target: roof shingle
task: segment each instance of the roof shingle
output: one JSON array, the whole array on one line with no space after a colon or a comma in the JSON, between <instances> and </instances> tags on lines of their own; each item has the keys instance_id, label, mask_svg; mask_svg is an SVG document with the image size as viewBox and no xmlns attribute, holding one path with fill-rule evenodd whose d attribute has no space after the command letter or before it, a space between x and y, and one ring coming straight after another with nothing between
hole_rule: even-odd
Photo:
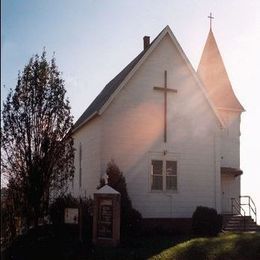
<instances>
[{"instance_id":1,"label":"roof shingle","mask_svg":"<svg viewBox=\"0 0 260 260\"><path fill-rule=\"evenodd\" d=\"M138 55L117 75L106 85L100 93L88 107L85 111L79 118L76 122L73 127L73 131L80 127L88 121L94 114L98 112L107 101L110 97L120 85L126 77L132 70L141 59L148 50L153 44L163 31L163 29L158 36L153 40L153 42Z\"/></svg>"}]
</instances>

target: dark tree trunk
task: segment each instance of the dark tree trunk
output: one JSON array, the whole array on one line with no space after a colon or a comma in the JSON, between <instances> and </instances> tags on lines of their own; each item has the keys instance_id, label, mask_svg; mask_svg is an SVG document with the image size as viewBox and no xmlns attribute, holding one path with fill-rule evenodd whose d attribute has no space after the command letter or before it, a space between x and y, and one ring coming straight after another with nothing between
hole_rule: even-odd
<instances>
[{"instance_id":1,"label":"dark tree trunk","mask_svg":"<svg viewBox=\"0 0 260 260\"><path fill-rule=\"evenodd\" d=\"M38 227L39 221L39 208L37 207L34 208L33 221L33 225L34 227Z\"/></svg>"}]
</instances>

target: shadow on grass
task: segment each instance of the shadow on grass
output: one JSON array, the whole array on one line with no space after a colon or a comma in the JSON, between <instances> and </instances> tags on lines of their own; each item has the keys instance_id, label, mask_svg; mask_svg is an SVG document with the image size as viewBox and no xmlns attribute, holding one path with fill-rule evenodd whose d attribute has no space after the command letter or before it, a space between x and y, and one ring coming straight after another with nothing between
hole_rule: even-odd
<instances>
[{"instance_id":1,"label":"shadow on grass","mask_svg":"<svg viewBox=\"0 0 260 260\"><path fill-rule=\"evenodd\" d=\"M91 242L91 236L89 235L85 237L83 243L79 243L78 230L76 226L63 225L58 227L54 227L50 225L31 230L25 235L18 237L7 250L3 252L2 259L23 260L32 260L53 259L57 260L62 259L66 260L89 259L147 259L155 255L168 248L172 247L178 243L183 241L188 238L183 236L163 235L163 234L144 236L140 236L137 238L129 238L122 241L120 246L116 248L94 247Z\"/></svg>"},{"instance_id":2,"label":"shadow on grass","mask_svg":"<svg viewBox=\"0 0 260 260\"><path fill-rule=\"evenodd\" d=\"M35 259L39 260L46 259L75 259L75 257L80 250L80 243L76 238L77 230L73 227L54 227L50 225L48 226L41 226L35 229L29 230L26 234L19 236L15 239L10 247L3 251L1 257L5 260L9 259L16 260L28 260Z\"/></svg>"},{"instance_id":3,"label":"shadow on grass","mask_svg":"<svg viewBox=\"0 0 260 260\"><path fill-rule=\"evenodd\" d=\"M235 234L227 234L212 238L197 238L189 240L188 236L157 234L152 234L124 240L118 248L94 247L91 242L91 234L85 236L83 243L79 243L78 230L77 226L62 225L58 227L50 226L46 226L31 230L25 235L18 237L13 243L2 255L2 259L23 260L38 259L36 260L49 259L61 260L110 259L179 259L191 260L200 259L216 259L227 260L231 259L242 260L247 260L260 259L260 234L251 234L247 233Z\"/></svg>"},{"instance_id":4,"label":"shadow on grass","mask_svg":"<svg viewBox=\"0 0 260 260\"><path fill-rule=\"evenodd\" d=\"M129 239L121 244L118 248L107 248L93 247L91 252L86 255L87 259L124 259L128 260L133 259L147 259L174 245L187 239L187 236L181 236L165 235L159 234L161 235L147 237L147 236Z\"/></svg>"},{"instance_id":5,"label":"shadow on grass","mask_svg":"<svg viewBox=\"0 0 260 260\"><path fill-rule=\"evenodd\" d=\"M236 239L234 242L234 244L236 255L235 254L236 259L260 259L260 233L256 234L248 233L247 234L243 234L242 236L237 235Z\"/></svg>"}]
</instances>

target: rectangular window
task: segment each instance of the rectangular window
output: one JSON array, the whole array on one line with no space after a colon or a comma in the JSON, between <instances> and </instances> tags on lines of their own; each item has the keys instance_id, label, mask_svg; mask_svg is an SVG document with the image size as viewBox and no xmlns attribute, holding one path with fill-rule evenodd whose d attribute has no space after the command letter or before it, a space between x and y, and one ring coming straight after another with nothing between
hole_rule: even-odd
<instances>
[{"instance_id":1,"label":"rectangular window","mask_svg":"<svg viewBox=\"0 0 260 260\"><path fill-rule=\"evenodd\" d=\"M177 189L177 161L169 160L152 160L151 163L151 190L156 191L176 191Z\"/></svg>"},{"instance_id":2,"label":"rectangular window","mask_svg":"<svg viewBox=\"0 0 260 260\"><path fill-rule=\"evenodd\" d=\"M177 162L175 161L166 161L166 190L177 190Z\"/></svg>"},{"instance_id":3,"label":"rectangular window","mask_svg":"<svg viewBox=\"0 0 260 260\"><path fill-rule=\"evenodd\" d=\"M152 190L162 190L163 188L163 161L159 160L152 160Z\"/></svg>"}]
</instances>

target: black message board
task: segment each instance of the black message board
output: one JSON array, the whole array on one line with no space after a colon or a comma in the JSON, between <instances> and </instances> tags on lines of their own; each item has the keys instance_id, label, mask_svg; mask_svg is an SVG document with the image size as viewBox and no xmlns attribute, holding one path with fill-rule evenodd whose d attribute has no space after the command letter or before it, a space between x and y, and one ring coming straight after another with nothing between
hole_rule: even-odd
<instances>
[{"instance_id":1,"label":"black message board","mask_svg":"<svg viewBox=\"0 0 260 260\"><path fill-rule=\"evenodd\" d=\"M112 205L102 205L102 203L100 203L99 208L98 227L98 237L103 238L112 238L113 222L113 209Z\"/></svg>"}]
</instances>

